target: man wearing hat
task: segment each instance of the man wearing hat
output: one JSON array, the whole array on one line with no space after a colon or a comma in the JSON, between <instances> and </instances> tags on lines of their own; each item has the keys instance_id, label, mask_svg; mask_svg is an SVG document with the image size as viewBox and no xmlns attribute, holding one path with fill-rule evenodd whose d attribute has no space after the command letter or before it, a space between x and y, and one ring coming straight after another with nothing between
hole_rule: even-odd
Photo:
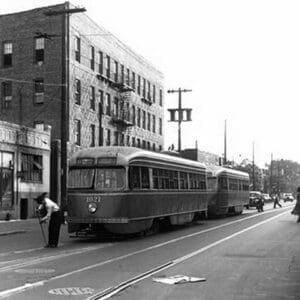
<instances>
[{"instance_id":1,"label":"man wearing hat","mask_svg":"<svg viewBox=\"0 0 300 300\"><path fill-rule=\"evenodd\" d=\"M59 235L61 222L60 209L58 205L54 202L45 196L48 194L44 191L36 200L39 205L38 209L40 212L44 210L45 210L46 215L41 218L40 221L42 223L47 222L49 219L48 236L48 243L45 247L55 248L58 244Z\"/></svg>"}]
</instances>

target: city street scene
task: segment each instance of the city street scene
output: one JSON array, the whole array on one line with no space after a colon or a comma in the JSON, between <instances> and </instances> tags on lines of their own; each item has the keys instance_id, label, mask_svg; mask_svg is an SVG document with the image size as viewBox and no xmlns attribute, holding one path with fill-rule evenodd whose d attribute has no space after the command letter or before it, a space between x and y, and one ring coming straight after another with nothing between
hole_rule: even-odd
<instances>
[{"instance_id":1,"label":"city street scene","mask_svg":"<svg viewBox=\"0 0 300 300\"><path fill-rule=\"evenodd\" d=\"M62 299L180 300L185 299L216 300L221 299L300 300L300 143L296 132L300 128L299 107L300 57L299 20L300 4L296 0L225 1L135 0L121 1L77 0L62 3L55 0L13 0L2 4L0 17L0 299Z\"/></svg>"}]
</instances>

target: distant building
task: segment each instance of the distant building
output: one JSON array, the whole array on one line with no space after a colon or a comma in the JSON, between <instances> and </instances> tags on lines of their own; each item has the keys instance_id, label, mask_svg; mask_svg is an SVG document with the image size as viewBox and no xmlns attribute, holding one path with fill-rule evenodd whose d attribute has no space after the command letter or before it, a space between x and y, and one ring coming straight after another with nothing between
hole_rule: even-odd
<instances>
[{"instance_id":1,"label":"distant building","mask_svg":"<svg viewBox=\"0 0 300 300\"><path fill-rule=\"evenodd\" d=\"M193 160L201 162L207 165L220 165L220 158L218 155L208 152L199 150L194 148L189 148L191 149L185 149L180 152L180 156L184 158Z\"/></svg>"},{"instance_id":2,"label":"distant building","mask_svg":"<svg viewBox=\"0 0 300 300\"><path fill-rule=\"evenodd\" d=\"M27 11L0 16L0 40L1 54L0 67L1 101L0 119L32 127L38 127L48 124L52 126L52 139L61 139L62 80L64 62L67 91L67 104L65 113L70 153L78 148L106 145L128 145L156 151L162 150L163 144L163 75L148 62L105 29L95 23L84 13L66 13L75 6L67 2L63 4L39 8Z\"/></svg>"},{"instance_id":3,"label":"distant building","mask_svg":"<svg viewBox=\"0 0 300 300\"><path fill-rule=\"evenodd\" d=\"M43 192L49 192L50 184L50 127L46 126L44 131L17 125L15 124L0 121L0 219L13 218L20 218L24 219L35 216L35 204L33 200L35 198Z\"/></svg>"}]
</instances>

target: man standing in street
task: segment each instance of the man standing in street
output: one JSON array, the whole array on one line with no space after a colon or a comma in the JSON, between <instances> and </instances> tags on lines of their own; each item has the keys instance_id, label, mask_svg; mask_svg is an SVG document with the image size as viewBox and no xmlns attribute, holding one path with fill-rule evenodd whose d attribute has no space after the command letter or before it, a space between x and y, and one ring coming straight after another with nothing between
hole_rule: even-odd
<instances>
[{"instance_id":1,"label":"man standing in street","mask_svg":"<svg viewBox=\"0 0 300 300\"><path fill-rule=\"evenodd\" d=\"M277 205L281 207L283 206L279 203L279 196L277 193L274 198L274 208L276 208L276 204Z\"/></svg>"},{"instance_id":2,"label":"man standing in street","mask_svg":"<svg viewBox=\"0 0 300 300\"><path fill-rule=\"evenodd\" d=\"M48 243L45 247L53 248L57 247L58 243L60 230L61 220L60 209L58 205L54 202L48 198L46 197L47 193L42 193L36 200L38 204L40 204L38 208L40 212L41 211L45 209L46 215L40 219L40 222L43 223L49 221L48 232Z\"/></svg>"}]
</instances>

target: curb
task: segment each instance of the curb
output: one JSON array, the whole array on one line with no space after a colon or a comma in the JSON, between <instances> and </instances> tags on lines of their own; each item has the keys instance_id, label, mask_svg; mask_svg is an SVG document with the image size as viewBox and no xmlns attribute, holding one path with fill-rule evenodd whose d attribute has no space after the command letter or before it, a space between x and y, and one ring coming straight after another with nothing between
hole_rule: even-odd
<instances>
[{"instance_id":1,"label":"curb","mask_svg":"<svg viewBox=\"0 0 300 300\"><path fill-rule=\"evenodd\" d=\"M22 233L26 233L28 231L24 230L19 230L17 231L12 231L4 232L0 232L0 236L4 236L16 234Z\"/></svg>"}]
</instances>

